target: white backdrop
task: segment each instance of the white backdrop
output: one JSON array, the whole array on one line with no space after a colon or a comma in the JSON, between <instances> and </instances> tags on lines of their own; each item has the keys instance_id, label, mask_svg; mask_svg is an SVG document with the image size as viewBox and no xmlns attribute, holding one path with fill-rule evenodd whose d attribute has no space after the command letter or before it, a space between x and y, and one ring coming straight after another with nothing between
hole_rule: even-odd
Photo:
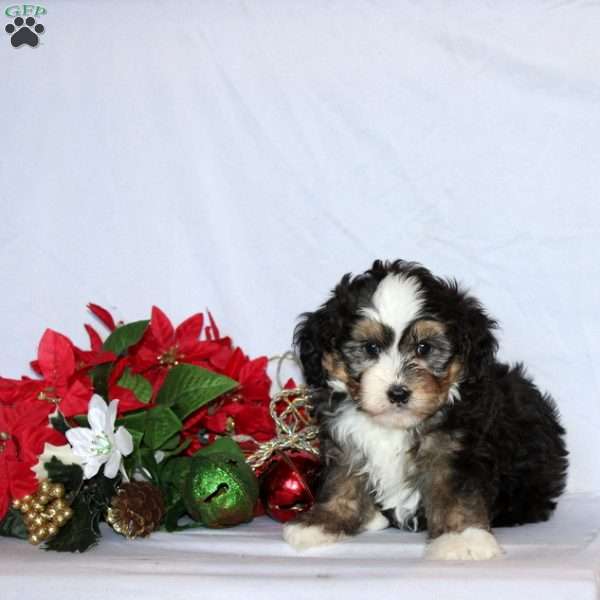
<instances>
[{"instance_id":1,"label":"white backdrop","mask_svg":"<svg viewBox=\"0 0 600 600\"><path fill-rule=\"evenodd\" d=\"M525 362L541 387L555 395L570 436L570 491L600 491L600 368L599 263L600 203L600 4L591 2L524 2L262 1L63 2L48 0L41 45L14 49L3 31L0 40L0 191L2 214L0 225L0 375L19 376L33 357L40 334L48 325L83 343L87 301L106 305L125 321L146 317L155 303L176 320L209 306L221 327L251 354L272 354L288 348L297 314L317 306L344 272L365 270L375 257L419 260L439 274L456 276L475 291L503 325L501 357Z\"/></svg>"}]
</instances>

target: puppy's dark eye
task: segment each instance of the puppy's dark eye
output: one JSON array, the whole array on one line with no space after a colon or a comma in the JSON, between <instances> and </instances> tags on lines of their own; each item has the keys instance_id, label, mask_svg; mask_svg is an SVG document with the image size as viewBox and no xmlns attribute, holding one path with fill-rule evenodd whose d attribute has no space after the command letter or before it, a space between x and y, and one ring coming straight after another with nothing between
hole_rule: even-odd
<instances>
[{"instance_id":1,"label":"puppy's dark eye","mask_svg":"<svg viewBox=\"0 0 600 600\"><path fill-rule=\"evenodd\" d=\"M364 348L369 357L374 358L378 356L381 350L380 346L376 343L372 342L368 342L364 344Z\"/></svg>"},{"instance_id":2,"label":"puppy's dark eye","mask_svg":"<svg viewBox=\"0 0 600 600\"><path fill-rule=\"evenodd\" d=\"M430 353L431 349L431 345L429 343L425 342L419 342L416 346L415 351L418 357L424 357L426 356Z\"/></svg>"}]
</instances>

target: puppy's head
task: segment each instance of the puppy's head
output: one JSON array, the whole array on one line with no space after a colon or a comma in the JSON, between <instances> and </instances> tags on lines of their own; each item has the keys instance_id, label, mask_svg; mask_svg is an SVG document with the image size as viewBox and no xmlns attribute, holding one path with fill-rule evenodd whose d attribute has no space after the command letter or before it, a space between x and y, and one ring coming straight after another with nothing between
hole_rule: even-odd
<instances>
[{"instance_id":1,"label":"puppy's head","mask_svg":"<svg viewBox=\"0 0 600 600\"><path fill-rule=\"evenodd\" d=\"M346 391L359 408L376 422L392 428L408 428L416 426L459 397L460 382L481 378L493 361L497 343L492 331L496 324L485 313L478 302L460 289L456 283L436 278L426 269L416 264L399 261L388 263L377 261L369 271L356 277L344 276L326 303L315 312L305 314L296 331L295 339L308 385Z\"/></svg>"}]
</instances>

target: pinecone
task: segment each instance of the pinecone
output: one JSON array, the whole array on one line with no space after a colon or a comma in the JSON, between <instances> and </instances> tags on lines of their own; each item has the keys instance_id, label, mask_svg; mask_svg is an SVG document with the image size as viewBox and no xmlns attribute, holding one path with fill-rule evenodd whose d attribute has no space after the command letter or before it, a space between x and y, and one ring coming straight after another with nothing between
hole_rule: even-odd
<instances>
[{"instance_id":1,"label":"pinecone","mask_svg":"<svg viewBox=\"0 0 600 600\"><path fill-rule=\"evenodd\" d=\"M121 485L111 500L111 506L107 512L106 520L115 531L130 539L147 536L159 527L165 512L164 503L161 490L156 486L148 482L132 481Z\"/></svg>"}]
</instances>

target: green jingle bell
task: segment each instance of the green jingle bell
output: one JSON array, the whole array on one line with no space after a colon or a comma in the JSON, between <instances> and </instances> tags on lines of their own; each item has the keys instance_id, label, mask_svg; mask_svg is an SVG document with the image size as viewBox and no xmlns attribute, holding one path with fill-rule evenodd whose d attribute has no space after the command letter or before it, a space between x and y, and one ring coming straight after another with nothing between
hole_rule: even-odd
<instances>
[{"instance_id":1,"label":"green jingle bell","mask_svg":"<svg viewBox=\"0 0 600 600\"><path fill-rule=\"evenodd\" d=\"M211 528L219 528L237 525L251 520L258 495L258 482L252 470L244 460L225 453L212 453L205 456L195 456L191 461L191 465L184 484L183 498L187 511L194 519Z\"/></svg>"}]
</instances>

